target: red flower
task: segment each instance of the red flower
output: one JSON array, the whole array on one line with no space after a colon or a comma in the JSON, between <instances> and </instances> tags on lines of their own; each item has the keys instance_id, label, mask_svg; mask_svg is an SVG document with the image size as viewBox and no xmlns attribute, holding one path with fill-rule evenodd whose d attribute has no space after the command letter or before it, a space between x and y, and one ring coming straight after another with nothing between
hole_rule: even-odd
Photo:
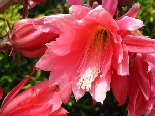
<instances>
[{"instance_id":1,"label":"red flower","mask_svg":"<svg viewBox=\"0 0 155 116\"><path fill-rule=\"evenodd\" d=\"M23 79L23 81L22 81L6 96L0 109L0 115L3 116L42 116L66 116L68 112L61 107L62 101L61 101L59 89L56 87L49 87L48 81L43 81L38 83L33 86L32 86L21 93L19 95L18 93L22 88L28 80L29 79Z\"/></svg>"},{"instance_id":2,"label":"red flower","mask_svg":"<svg viewBox=\"0 0 155 116\"><path fill-rule=\"evenodd\" d=\"M155 54L150 54L146 55L146 56L141 54L137 54L135 58L133 59L129 77L129 89L128 87L129 103L127 108L128 110L129 116L140 116L143 114L147 116L153 116L155 111L155 63L154 58L155 60Z\"/></svg>"}]
</instances>

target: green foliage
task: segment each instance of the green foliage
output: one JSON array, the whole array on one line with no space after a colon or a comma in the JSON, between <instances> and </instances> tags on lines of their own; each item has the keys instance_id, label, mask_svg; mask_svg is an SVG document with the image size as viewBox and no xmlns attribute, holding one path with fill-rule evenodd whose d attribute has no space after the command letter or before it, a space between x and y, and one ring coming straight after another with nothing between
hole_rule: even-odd
<instances>
[{"instance_id":1,"label":"green foliage","mask_svg":"<svg viewBox=\"0 0 155 116\"><path fill-rule=\"evenodd\" d=\"M21 8L22 10L22 5L20 4L16 4L18 5L13 5L8 8L10 9L6 9L1 15L0 13L0 32L2 35L6 35L6 31L10 31L9 30L6 20L8 20L11 26L12 25L13 26L16 22L22 18L22 16L20 12L19 11Z\"/></svg>"},{"instance_id":2,"label":"green foliage","mask_svg":"<svg viewBox=\"0 0 155 116\"><path fill-rule=\"evenodd\" d=\"M141 7L139 13L138 12L137 18L142 20L145 26L141 29L141 30L145 36L148 36L152 38L155 38L155 4L154 0L135 0L135 2L139 2Z\"/></svg>"}]
</instances>

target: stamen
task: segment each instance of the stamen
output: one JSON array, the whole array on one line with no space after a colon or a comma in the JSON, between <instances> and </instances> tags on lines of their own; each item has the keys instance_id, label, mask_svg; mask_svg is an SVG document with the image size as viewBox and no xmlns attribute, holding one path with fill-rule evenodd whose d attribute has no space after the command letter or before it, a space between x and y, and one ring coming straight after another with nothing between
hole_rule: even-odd
<instances>
[{"instance_id":1,"label":"stamen","mask_svg":"<svg viewBox=\"0 0 155 116\"><path fill-rule=\"evenodd\" d=\"M91 85L92 83L99 74L100 73L104 52L105 54L105 47L109 40L108 38L109 38L108 32L106 28L104 28L98 27L98 29L91 33L91 34L88 40L86 47L85 46L83 57L80 65L78 70L79 76L79 82L77 82L77 85L79 89L86 89L86 91L92 90L91 89Z\"/></svg>"},{"instance_id":2,"label":"stamen","mask_svg":"<svg viewBox=\"0 0 155 116\"><path fill-rule=\"evenodd\" d=\"M92 69L88 68L85 72L85 73L80 75L81 79L80 77L79 82L77 82L77 85L80 90L80 86L83 90L86 89L86 91L92 90L91 89L91 84L95 79L98 75L98 74L100 71L95 67Z\"/></svg>"}]
</instances>

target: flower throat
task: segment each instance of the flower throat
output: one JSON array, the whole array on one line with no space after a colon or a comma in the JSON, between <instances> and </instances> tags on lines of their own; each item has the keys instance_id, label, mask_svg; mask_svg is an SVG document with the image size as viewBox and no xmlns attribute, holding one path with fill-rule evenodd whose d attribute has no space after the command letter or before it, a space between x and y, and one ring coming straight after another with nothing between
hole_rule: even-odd
<instances>
[{"instance_id":1,"label":"flower throat","mask_svg":"<svg viewBox=\"0 0 155 116\"><path fill-rule=\"evenodd\" d=\"M108 32L106 28L102 28L98 27L97 30L96 30L91 33L86 46L84 50L83 58L82 59L78 72L80 73L79 76L79 81L77 83L78 88L80 89L80 88L87 91L91 90L91 85L93 81L94 81L97 76L98 78L100 71L101 73L101 68L103 60L104 60L103 57L105 53L106 49L106 44L108 44L109 38Z\"/></svg>"}]
</instances>

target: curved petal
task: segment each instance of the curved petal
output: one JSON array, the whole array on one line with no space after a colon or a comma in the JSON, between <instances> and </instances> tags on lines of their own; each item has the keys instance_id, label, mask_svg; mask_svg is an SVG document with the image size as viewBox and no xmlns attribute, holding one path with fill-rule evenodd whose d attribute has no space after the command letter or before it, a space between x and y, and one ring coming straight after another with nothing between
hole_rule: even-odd
<instances>
[{"instance_id":1,"label":"curved petal","mask_svg":"<svg viewBox=\"0 0 155 116\"><path fill-rule=\"evenodd\" d=\"M30 0L29 1L28 9L32 9L34 7L36 7L34 6L38 3L37 2Z\"/></svg>"},{"instance_id":2,"label":"curved petal","mask_svg":"<svg viewBox=\"0 0 155 116\"><path fill-rule=\"evenodd\" d=\"M139 69L133 73L135 73L135 78L136 76L135 80L138 84L140 88L142 93L146 100L149 100L150 96L150 78L148 74L148 66L147 62L145 62L141 54L137 54L136 58L133 60L134 69L137 70L135 69Z\"/></svg>"},{"instance_id":3,"label":"curved petal","mask_svg":"<svg viewBox=\"0 0 155 116\"><path fill-rule=\"evenodd\" d=\"M29 101L29 99L31 99L33 95L34 90L33 92L33 87L31 87L25 91L24 92L20 94L12 100L9 102L10 103L6 105L4 109L2 114L12 113L12 112L16 111L19 107L20 106L21 106Z\"/></svg>"},{"instance_id":4,"label":"curved petal","mask_svg":"<svg viewBox=\"0 0 155 116\"><path fill-rule=\"evenodd\" d=\"M47 71L51 71L51 70L55 65L59 59L57 56L58 55L56 55L52 52L51 52L48 50L46 50L46 51L42 58L36 63L35 67L42 70Z\"/></svg>"},{"instance_id":5,"label":"curved petal","mask_svg":"<svg viewBox=\"0 0 155 116\"><path fill-rule=\"evenodd\" d=\"M81 20L79 22L81 26L83 25L87 25L91 24L91 26L94 26L93 23L94 20L94 24L97 25L98 22L100 25L100 26L104 26L108 27L111 31L117 31L119 28L117 25L116 21L114 20L111 14L104 9L99 5L99 6L94 9L89 11L85 17Z\"/></svg>"},{"instance_id":6,"label":"curved petal","mask_svg":"<svg viewBox=\"0 0 155 116\"><path fill-rule=\"evenodd\" d=\"M62 102L66 104L69 100L70 98L71 92L72 94L71 84L73 83L69 82L68 82L64 84L64 80L67 80L65 79L69 77L64 76L63 80L62 78L61 81L59 84L60 90L60 94Z\"/></svg>"},{"instance_id":7,"label":"curved petal","mask_svg":"<svg viewBox=\"0 0 155 116\"><path fill-rule=\"evenodd\" d=\"M63 108L61 106L59 109L55 111L48 115L49 116L66 116L68 112Z\"/></svg>"},{"instance_id":8,"label":"curved petal","mask_svg":"<svg viewBox=\"0 0 155 116\"><path fill-rule=\"evenodd\" d=\"M127 47L124 45L122 45L122 40L121 36L117 35L117 36L113 34L112 35L113 37L112 42L113 52L112 63L111 63L113 68L116 70L118 75L123 75L121 76L126 75L130 74L129 73L129 68L128 70L129 65L128 61L129 62Z\"/></svg>"},{"instance_id":9,"label":"curved petal","mask_svg":"<svg viewBox=\"0 0 155 116\"><path fill-rule=\"evenodd\" d=\"M112 14L110 15L114 15L116 11L118 2L118 0L102 0L102 7L107 11L110 13Z\"/></svg>"},{"instance_id":10,"label":"curved petal","mask_svg":"<svg viewBox=\"0 0 155 116\"><path fill-rule=\"evenodd\" d=\"M131 69L131 72L130 77L128 82L129 84L129 89L128 93L129 99L129 103L127 107L128 112L129 116L133 116L135 111L136 104L138 97L138 95L139 91L140 91L137 83L134 83L134 74L132 73L134 70L135 69Z\"/></svg>"},{"instance_id":11,"label":"curved petal","mask_svg":"<svg viewBox=\"0 0 155 116\"><path fill-rule=\"evenodd\" d=\"M82 89L79 89L77 85L77 82L80 80L77 78L76 77L73 81L72 85L72 89L74 96L77 102L81 97L83 97L86 91Z\"/></svg>"},{"instance_id":12,"label":"curved petal","mask_svg":"<svg viewBox=\"0 0 155 116\"><path fill-rule=\"evenodd\" d=\"M139 11L140 7L139 3L135 3L132 7L133 8L129 9L129 11L125 14L117 19L117 20L123 18L125 16L126 16L130 17L135 18Z\"/></svg>"},{"instance_id":13,"label":"curved petal","mask_svg":"<svg viewBox=\"0 0 155 116\"><path fill-rule=\"evenodd\" d=\"M143 26L143 22L141 20L126 16L125 16L121 19L116 21L118 26L120 27L118 28L120 28L118 32L121 36L125 36L129 34L130 34L130 32L138 29L142 27Z\"/></svg>"},{"instance_id":14,"label":"curved petal","mask_svg":"<svg viewBox=\"0 0 155 116\"><path fill-rule=\"evenodd\" d=\"M60 29L56 27L55 27L49 23L45 23L45 21L47 17L45 16L46 17L42 17L34 20L33 23L34 28L41 31L41 32L50 33L52 32L53 33L61 34L62 33ZM50 16L49 15L49 17L50 17Z\"/></svg>"},{"instance_id":15,"label":"curved petal","mask_svg":"<svg viewBox=\"0 0 155 116\"><path fill-rule=\"evenodd\" d=\"M91 9L90 8L79 5L74 5L69 8L69 13L75 16L76 20L79 20L83 18L84 16L85 18L85 16Z\"/></svg>"},{"instance_id":16,"label":"curved petal","mask_svg":"<svg viewBox=\"0 0 155 116\"><path fill-rule=\"evenodd\" d=\"M133 52L146 53L155 52L155 40L153 39L148 38L143 36L137 36L130 35L126 36L124 39L123 37L123 42L124 42L128 49L128 51Z\"/></svg>"},{"instance_id":17,"label":"curved petal","mask_svg":"<svg viewBox=\"0 0 155 116\"><path fill-rule=\"evenodd\" d=\"M5 107L18 93L23 87L27 82L28 81L30 77L28 78L24 78L17 86L12 89L12 91L10 91L8 95L7 95L3 101L3 102L1 107Z\"/></svg>"},{"instance_id":18,"label":"curved petal","mask_svg":"<svg viewBox=\"0 0 155 116\"><path fill-rule=\"evenodd\" d=\"M127 76L123 76L117 75L117 72L113 70L113 74L111 80L111 85L113 93L116 99L118 100L119 104L118 103L119 106L124 104L127 96L128 81L128 80Z\"/></svg>"},{"instance_id":19,"label":"curved petal","mask_svg":"<svg viewBox=\"0 0 155 116\"><path fill-rule=\"evenodd\" d=\"M98 76L92 84L92 90L91 88L90 93L92 97L92 98L98 102L102 103L103 104L104 99L105 101L106 96L106 92L110 90L111 75L111 70L109 70L106 75L107 76L102 77L102 75Z\"/></svg>"},{"instance_id":20,"label":"curved petal","mask_svg":"<svg viewBox=\"0 0 155 116\"><path fill-rule=\"evenodd\" d=\"M17 22L15 24L13 28L13 30L15 30L21 26L27 24L32 24L32 22L36 19L27 18L29 19L24 19L20 20Z\"/></svg>"},{"instance_id":21,"label":"curved petal","mask_svg":"<svg viewBox=\"0 0 155 116\"><path fill-rule=\"evenodd\" d=\"M123 46L123 50L124 48L123 54L123 58L122 62L118 63L117 72L118 74L124 76L124 75L128 75L129 73L129 58L127 48L124 44Z\"/></svg>"}]
</instances>

